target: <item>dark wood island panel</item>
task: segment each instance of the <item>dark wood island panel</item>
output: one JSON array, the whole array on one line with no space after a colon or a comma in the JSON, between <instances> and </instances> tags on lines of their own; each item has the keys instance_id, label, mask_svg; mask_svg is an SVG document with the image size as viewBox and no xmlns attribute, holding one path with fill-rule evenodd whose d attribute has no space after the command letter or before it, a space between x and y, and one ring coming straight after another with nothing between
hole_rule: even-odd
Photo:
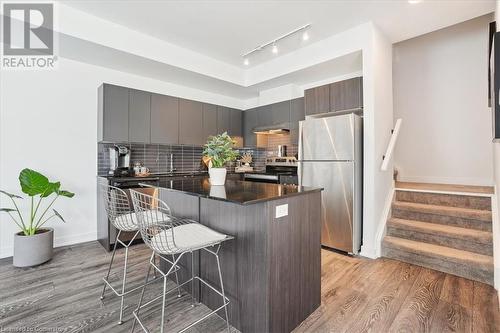
<instances>
[{"instance_id":1,"label":"dark wood island panel","mask_svg":"<svg viewBox=\"0 0 500 333\"><path fill-rule=\"evenodd\" d=\"M231 301L229 308L231 324L243 332L291 332L320 305L321 272L320 249L321 192L310 192L297 196L245 206L223 201L200 198L200 222L212 228L231 235L236 238L222 245L220 254L223 276L226 292ZM215 259L202 252L200 264L200 276L218 286L218 278ZM200 298L202 302L214 309L221 304L221 298L202 288ZM288 215L280 218L275 218L276 206L288 204Z\"/></svg>"}]
</instances>

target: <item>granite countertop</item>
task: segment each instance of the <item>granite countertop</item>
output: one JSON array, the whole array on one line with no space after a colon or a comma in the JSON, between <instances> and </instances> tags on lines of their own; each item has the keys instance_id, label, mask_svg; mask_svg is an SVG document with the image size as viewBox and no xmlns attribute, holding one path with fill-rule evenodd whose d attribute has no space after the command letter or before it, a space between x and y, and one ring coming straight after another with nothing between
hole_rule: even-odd
<instances>
[{"instance_id":1,"label":"granite countertop","mask_svg":"<svg viewBox=\"0 0 500 333\"><path fill-rule=\"evenodd\" d=\"M312 192L322 191L322 188L317 188L297 186L244 181L226 180L225 186L211 186L208 177L198 177L196 178L191 178L172 180L162 178L154 185L146 183L140 185L148 187L158 187L170 190L182 192L191 195L245 205L274 200L282 199L287 197L299 195Z\"/></svg>"}]
</instances>

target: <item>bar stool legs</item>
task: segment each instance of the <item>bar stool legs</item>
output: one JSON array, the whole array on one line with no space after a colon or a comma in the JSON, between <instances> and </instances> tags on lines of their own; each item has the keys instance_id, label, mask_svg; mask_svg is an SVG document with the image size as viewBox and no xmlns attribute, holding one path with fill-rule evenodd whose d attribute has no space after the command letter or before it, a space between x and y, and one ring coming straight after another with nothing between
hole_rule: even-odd
<instances>
[{"instance_id":1,"label":"bar stool legs","mask_svg":"<svg viewBox=\"0 0 500 333\"><path fill-rule=\"evenodd\" d=\"M225 294L223 283L220 261L218 254L221 246L218 243L216 251L209 250L208 248L202 248L202 249L215 256L218 270L220 287L220 291L198 276L194 275L194 252L190 251L182 252L176 259L173 255L173 263L167 273L163 273L153 262L154 252L151 258L145 282L139 301L137 308L133 311L134 319L131 332L133 333L137 322L145 332L149 332L139 318L139 313L141 309L150 305L161 298L162 302L161 321L160 333L164 333L166 297L167 294L177 289L177 290L184 285L191 282L192 294L193 301L192 306L194 306L196 302L194 288L194 281L195 279L202 283L221 296L222 300L222 305L179 331L178 333L184 332L196 325L210 316L216 313L224 308L225 314L225 319L228 331L231 332L230 325L228 319L228 312L227 307L230 301ZM181 268L177 265L179 260L184 254L190 252L191 252L191 261L192 277L186 281L168 290L167 289L167 277ZM143 299L146 287L148 283L151 267L151 266L163 276L163 292L162 294L143 304Z\"/></svg>"},{"instance_id":2,"label":"bar stool legs","mask_svg":"<svg viewBox=\"0 0 500 333\"><path fill-rule=\"evenodd\" d=\"M128 251L130 246L133 242L139 233L138 230L128 243L123 243L119 238L121 234L121 229L115 238L115 242L110 263L109 262L108 270L106 275L107 276L103 278L104 284L100 299L103 300L105 296L106 287L109 287L117 296L121 298L120 305L120 311L118 324L121 325L123 322L123 317L124 299L126 295L142 287L142 284L132 289L126 291L127 272L128 258ZM124 263L121 287L121 291L118 291L110 284L109 279L110 272L114 261L118 243L120 243L125 249Z\"/></svg>"}]
</instances>

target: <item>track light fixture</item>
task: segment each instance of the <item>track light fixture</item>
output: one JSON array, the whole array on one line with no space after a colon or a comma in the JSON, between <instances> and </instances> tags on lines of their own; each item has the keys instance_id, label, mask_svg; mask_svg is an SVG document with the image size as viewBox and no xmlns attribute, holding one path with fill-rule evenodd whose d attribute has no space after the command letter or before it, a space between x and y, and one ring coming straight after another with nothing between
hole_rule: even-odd
<instances>
[{"instance_id":1,"label":"track light fixture","mask_svg":"<svg viewBox=\"0 0 500 333\"><path fill-rule=\"evenodd\" d=\"M279 52L277 42L290 36L302 31L303 32L302 37L302 41L306 41L310 38L307 30L312 24L308 23L276 38L268 42L264 43L245 53L241 55L244 59L243 61L244 65L249 66L249 56L255 52L260 51L269 46L273 46L271 50L273 54L277 54Z\"/></svg>"}]
</instances>

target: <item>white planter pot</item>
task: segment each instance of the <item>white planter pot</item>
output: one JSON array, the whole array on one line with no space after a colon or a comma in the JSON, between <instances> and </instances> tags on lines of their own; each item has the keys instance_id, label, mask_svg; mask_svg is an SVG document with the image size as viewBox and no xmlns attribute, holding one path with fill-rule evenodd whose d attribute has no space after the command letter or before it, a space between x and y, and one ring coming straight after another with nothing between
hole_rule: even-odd
<instances>
[{"instance_id":1,"label":"white planter pot","mask_svg":"<svg viewBox=\"0 0 500 333\"><path fill-rule=\"evenodd\" d=\"M54 236L52 228L44 228L39 231L41 232L31 236L26 236L22 233L16 233L14 236L14 245L13 266L18 267L29 267L39 265L51 259L53 255L53 240Z\"/></svg>"},{"instance_id":2,"label":"white planter pot","mask_svg":"<svg viewBox=\"0 0 500 333\"><path fill-rule=\"evenodd\" d=\"M226 199L226 195L225 186L217 185L211 185L210 190L210 196L213 197L221 198Z\"/></svg>"},{"instance_id":3,"label":"white planter pot","mask_svg":"<svg viewBox=\"0 0 500 333\"><path fill-rule=\"evenodd\" d=\"M216 186L225 184L225 181L227 172L226 168L210 168L209 170L210 184Z\"/></svg>"}]
</instances>

